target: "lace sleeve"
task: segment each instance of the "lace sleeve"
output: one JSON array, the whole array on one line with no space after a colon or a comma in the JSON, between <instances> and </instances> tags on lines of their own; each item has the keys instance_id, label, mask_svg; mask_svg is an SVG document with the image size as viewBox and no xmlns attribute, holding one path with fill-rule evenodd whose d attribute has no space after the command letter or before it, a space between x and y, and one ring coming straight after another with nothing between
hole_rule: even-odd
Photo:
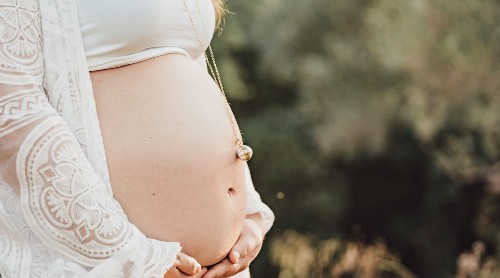
<instances>
[{"instance_id":1,"label":"lace sleeve","mask_svg":"<svg viewBox=\"0 0 500 278\"><path fill-rule=\"evenodd\" d=\"M0 182L8 186L20 202L0 203L0 220L5 219L4 211L9 211L9 205L20 205L21 218L11 223L23 221L33 236L22 239L30 244L38 239L42 248L59 255L58 261L80 266L79 275L67 275L72 270L60 269L52 261L50 273L63 273L61 277L85 276L94 277L161 277L173 264L180 249L179 243L163 242L147 238L133 225L129 223L126 216L106 184L91 165L74 134L63 119L51 105L43 88L44 69L42 53L42 39L40 21L40 9L36 0L0 1ZM17 236L0 221L0 272L7 277L12 277L7 270L16 267L11 265L2 265L9 260L1 259L5 255L3 242L9 233L15 238L19 238L20 231ZM30 265L33 269L32 256L24 253L23 266ZM28 277L43 276L38 273L29 273ZM61 268L66 264L60 263Z\"/></svg>"}]
</instances>

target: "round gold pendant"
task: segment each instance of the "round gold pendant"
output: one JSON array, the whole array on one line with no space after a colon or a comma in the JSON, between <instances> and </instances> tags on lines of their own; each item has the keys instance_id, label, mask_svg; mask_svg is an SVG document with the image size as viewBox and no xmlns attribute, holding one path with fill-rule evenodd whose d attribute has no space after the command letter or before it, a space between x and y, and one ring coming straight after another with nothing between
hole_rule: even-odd
<instances>
[{"instance_id":1,"label":"round gold pendant","mask_svg":"<svg viewBox=\"0 0 500 278\"><path fill-rule=\"evenodd\" d=\"M238 149L237 154L239 159L244 161L248 161L252 158L253 152L253 151L249 146L245 145L243 145Z\"/></svg>"}]
</instances>

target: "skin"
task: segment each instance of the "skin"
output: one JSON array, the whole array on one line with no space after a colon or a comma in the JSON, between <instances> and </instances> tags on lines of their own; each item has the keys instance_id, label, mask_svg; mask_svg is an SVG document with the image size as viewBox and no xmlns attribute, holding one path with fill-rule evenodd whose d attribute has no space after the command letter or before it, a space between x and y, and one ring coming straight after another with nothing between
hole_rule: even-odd
<instances>
[{"instance_id":1,"label":"skin","mask_svg":"<svg viewBox=\"0 0 500 278\"><path fill-rule=\"evenodd\" d=\"M169 242L180 242L183 252L195 258L203 266L213 265L223 259L237 240L245 218L246 202L245 163L236 157L234 138L228 117L217 87L206 71L198 64L186 56L178 54L168 54L128 66L91 73L92 82L114 196L121 204L129 220L148 237Z\"/></svg>"},{"instance_id":2,"label":"skin","mask_svg":"<svg viewBox=\"0 0 500 278\"><path fill-rule=\"evenodd\" d=\"M180 252L177 256L177 258L173 266L165 273L164 278L171 278L192 277L201 277L207 272L207 268L202 266L193 258L189 256L184 253Z\"/></svg>"},{"instance_id":3,"label":"skin","mask_svg":"<svg viewBox=\"0 0 500 278\"><path fill-rule=\"evenodd\" d=\"M191 277L214 278L220 278L231 277L248 268L250 264L257 256L261 249L265 233L262 219L259 214L253 214L246 217L244 225L238 240L226 258L217 264L208 269L199 265L195 259L181 252L178 256L176 262L172 268L165 274L164 278Z\"/></svg>"},{"instance_id":4,"label":"skin","mask_svg":"<svg viewBox=\"0 0 500 278\"><path fill-rule=\"evenodd\" d=\"M149 237L161 240L180 242L184 253L177 258L176 264L167 272L165 277L229 277L246 269L260 251L264 233L260 215L245 216L246 200L246 190L243 177L244 165L235 155L233 136L224 106L216 86L205 70L189 58L178 54L168 54L128 66L91 73L95 99L107 156L114 196L120 202L130 221ZM196 265L193 261L199 264L199 268L187 267ZM212 265L209 270L200 267Z\"/></svg>"},{"instance_id":5,"label":"skin","mask_svg":"<svg viewBox=\"0 0 500 278\"><path fill-rule=\"evenodd\" d=\"M259 214L255 214L247 216L238 240L231 250L227 258L211 268L202 278L217 278L230 277L248 268L250 264L257 256L261 250L265 232L263 226L263 221Z\"/></svg>"}]
</instances>

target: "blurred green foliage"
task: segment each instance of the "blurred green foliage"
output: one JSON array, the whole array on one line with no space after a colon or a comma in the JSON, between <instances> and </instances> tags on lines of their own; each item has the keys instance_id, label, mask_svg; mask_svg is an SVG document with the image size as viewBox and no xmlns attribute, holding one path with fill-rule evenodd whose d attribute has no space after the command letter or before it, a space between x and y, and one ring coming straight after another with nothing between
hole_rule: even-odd
<instances>
[{"instance_id":1,"label":"blurred green foliage","mask_svg":"<svg viewBox=\"0 0 500 278\"><path fill-rule=\"evenodd\" d=\"M246 140L254 148L255 156L250 165L256 186L277 217L261 254L252 268L255 277L465 277L500 277L500 27L500 0L338 0L268 0L240 1L230 0L227 5L234 14L227 15L223 35L214 39L214 46L225 86Z\"/></svg>"}]
</instances>

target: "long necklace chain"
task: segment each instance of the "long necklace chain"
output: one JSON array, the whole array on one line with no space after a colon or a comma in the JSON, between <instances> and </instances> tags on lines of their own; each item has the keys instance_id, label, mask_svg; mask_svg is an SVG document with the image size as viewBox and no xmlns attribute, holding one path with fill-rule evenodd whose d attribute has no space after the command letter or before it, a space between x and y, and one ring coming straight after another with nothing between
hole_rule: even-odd
<instances>
[{"instance_id":1,"label":"long necklace chain","mask_svg":"<svg viewBox=\"0 0 500 278\"><path fill-rule=\"evenodd\" d=\"M238 148L237 151L237 156L242 160L246 161L250 160L253 154L252 149L248 146L243 144L243 139L235 117L232 111L228 101L223 87L218 68L215 61L215 56L211 47L209 43L208 47L212 63L211 63L205 51L204 56L207 65L218 88L226 110L226 113L229 119L235 138L235 142ZM200 36L196 27L188 6L185 0L183 0L184 5L193 29L196 36L199 44L202 50L204 49ZM203 28L206 41L208 37L200 7L199 6L198 0L195 0Z\"/></svg>"}]
</instances>

